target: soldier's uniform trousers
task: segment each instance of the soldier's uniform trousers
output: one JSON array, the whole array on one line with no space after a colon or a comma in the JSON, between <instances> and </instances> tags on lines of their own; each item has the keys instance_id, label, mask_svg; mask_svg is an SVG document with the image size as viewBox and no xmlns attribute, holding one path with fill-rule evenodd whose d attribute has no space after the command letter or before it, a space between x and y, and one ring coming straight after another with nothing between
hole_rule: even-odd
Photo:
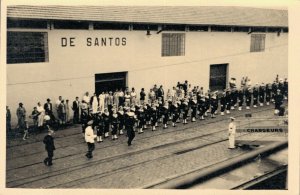
<instances>
[{"instance_id":1,"label":"soldier's uniform trousers","mask_svg":"<svg viewBox=\"0 0 300 195\"><path fill-rule=\"evenodd\" d=\"M173 123L177 123L175 122L177 121L179 117L179 113L177 112L176 112L171 115L173 116L172 121Z\"/></svg>"},{"instance_id":2,"label":"soldier's uniform trousers","mask_svg":"<svg viewBox=\"0 0 300 195\"><path fill-rule=\"evenodd\" d=\"M97 125L96 131L97 129L96 133L97 131L97 136L103 136L104 132L104 126L102 125L98 126Z\"/></svg>"},{"instance_id":3,"label":"soldier's uniform trousers","mask_svg":"<svg viewBox=\"0 0 300 195\"><path fill-rule=\"evenodd\" d=\"M270 102L271 98L271 92L266 92L266 102Z\"/></svg>"},{"instance_id":4,"label":"soldier's uniform trousers","mask_svg":"<svg viewBox=\"0 0 300 195\"><path fill-rule=\"evenodd\" d=\"M250 107L251 101L251 97L249 96L247 97L246 98L246 106L249 107Z\"/></svg>"},{"instance_id":5,"label":"soldier's uniform trousers","mask_svg":"<svg viewBox=\"0 0 300 195\"><path fill-rule=\"evenodd\" d=\"M192 107L191 117L194 118L196 118L197 111L197 107L195 106L196 107Z\"/></svg>"},{"instance_id":6,"label":"soldier's uniform trousers","mask_svg":"<svg viewBox=\"0 0 300 195\"><path fill-rule=\"evenodd\" d=\"M163 123L164 125L167 124L169 117L169 116L168 112L167 112L163 114Z\"/></svg>"},{"instance_id":7,"label":"soldier's uniform trousers","mask_svg":"<svg viewBox=\"0 0 300 195\"><path fill-rule=\"evenodd\" d=\"M131 143L135 136L135 133L133 127L127 127L127 131L128 141L128 145L131 145Z\"/></svg>"},{"instance_id":8,"label":"soldier's uniform trousers","mask_svg":"<svg viewBox=\"0 0 300 195\"><path fill-rule=\"evenodd\" d=\"M116 135L117 134L118 126L117 124L112 124L112 135Z\"/></svg>"}]
</instances>

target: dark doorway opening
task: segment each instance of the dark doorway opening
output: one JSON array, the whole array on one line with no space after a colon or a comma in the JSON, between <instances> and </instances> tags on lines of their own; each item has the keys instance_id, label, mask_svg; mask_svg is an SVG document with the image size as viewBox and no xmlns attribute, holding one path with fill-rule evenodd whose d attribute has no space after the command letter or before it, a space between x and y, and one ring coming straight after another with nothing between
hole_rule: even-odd
<instances>
[{"instance_id":1,"label":"dark doorway opening","mask_svg":"<svg viewBox=\"0 0 300 195\"><path fill-rule=\"evenodd\" d=\"M209 87L211 91L219 90L223 90L226 89L227 79L227 74L228 64L213 64L211 65L210 66L210 76Z\"/></svg>"},{"instance_id":2,"label":"dark doorway opening","mask_svg":"<svg viewBox=\"0 0 300 195\"><path fill-rule=\"evenodd\" d=\"M95 74L95 91L97 95L104 91L113 91L113 93L116 89L120 89L124 90L126 88L127 84L127 72L117 72L113 73L109 73Z\"/></svg>"}]
</instances>

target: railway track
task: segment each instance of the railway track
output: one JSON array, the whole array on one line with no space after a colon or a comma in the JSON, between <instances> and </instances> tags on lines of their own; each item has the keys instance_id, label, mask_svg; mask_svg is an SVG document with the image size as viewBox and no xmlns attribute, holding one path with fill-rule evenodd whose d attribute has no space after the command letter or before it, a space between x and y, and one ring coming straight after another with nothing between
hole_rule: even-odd
<instances>
[{"instance_id":1,"label":"railway track","mask_svg":"<svg viewBox=\"0 0 300 195\"><path fill-rule=\"evenodd\" d=\"M171 146L176 148L176 146L179 148L175 151L162 156L158 156L149 160L134 163L123 166L96 174L83 176L68 182L59 183L47 186L47 188L76 187L78 183L82 184L90 181L99 179L117 173L129 171L135 167L140 166L144 166L150 163L186 153L226 141L228 139L218 139L218 141L207 142L203 144L196 145L192 147L188 147L184 149L184 145L190 142L196 142L205 140L206 137L211 136L217 136L220 132L227 131L227 129L221 129L213 132L189 138L181 139L180 142L175 141L164 144L160 144L139 150L136 150L102 158L91 161L84 161L76 165L68 167L68 169L61 169L53 170L49 173L45 174L46 173L37 174L27 178L15 179L11 178L7 180L7 187L23 187L30 186L36 182L50 178L58 178L63 175L77 172L81 172L85 170L104 163L108 163L131 156L132 157L140 155L144 153L148 153L162 150ZM160 136L174 134L174 132L185 133L183 130L189 129L193 131L201 125L207 125L226 120L228 119L219 117L217 121L211 119L204 122L199 122L199 121L188 126L183 126L179 127L161 131L153 132L149 135L145 135L144 137L137 137L136 142L142 142ZM67 155L54 159L56 161L63 161L64 159L68 160L69 158L76 159L81 158L86 151L82 149L79 153ZM22 166L13 168L6 170L9 175L11 171L15 171L40 164L42 163L40 162L29 164ZM123 139L120 143L115 143L101 147L101 150L103 150L123 144L127 140ZM41 152L30 154L18 157L20 158L32 155L39 155ZM234 112L232 115L236 117L243 115L238 112ZM271 109L267 109L257 110L255 113L263 112ZM59 150L65 147L61 147L57 149ZM81 143L76 143L76 145L83 144ZM248 135L247 133L240 136Z\"/></svg>"},{"instance_id":2,"label":"railway track","mask_svg":"<svg viewBox=\"0 0 300 195\"><path fill-rule=\"evenodd\" d=\"M216 118L212 119L208 117L207 119L202 121L198 120L196 122L183 126L185 125L178 126L175 128L171 127L167 129L162 129L161 126L157 128L157 132L151 132L151 134L146 136L141 137L140 135L136 136L135 140L140 140L147 139L152 137L161 135L166 134L171 134L175 132L186 130L186 129L198 127L200 125L205 125L214 123L227 120L229 119L225 116L218 116L218 118ZM81 131L81 127L77 127L76 129L77 133L73 133L68 135L60 135L55 137L55 141L57 142L63 139L69 138L72 139L72 137L82 137ZM40 151L36 152L37 151L33 151L33 153L18 153L18 156L10 157L12 156L7 156L7 159L9 159L28 156L30 155L34 155L40 153L44 153L44 148L41 147ZM8 146L7 149L19 147L25 147L26 145L30 145L38 143L41 143L42 139L42 138L39 140L37 140L30 143L26 143L13 146ZM116 145L120 145L125 144L119 140L113 144L109 144L106 142L101 143L103 146L103 148L111 147ZM227 117L231 116L236 117L240 117L244 116L245 112L241 113L240 111L234 111ZM262 109L251 112L253 114L271 110L274 108L267 107L267 108ZM75 146L86 142L82 139L79 141L71 143ZM58 149L68 147L68 145L64 146L55 147ZM145 132L147 133L149 131L149 127ZM118 137L121 138L125 136L123 136Z\"/></svg>"}]
</instances>

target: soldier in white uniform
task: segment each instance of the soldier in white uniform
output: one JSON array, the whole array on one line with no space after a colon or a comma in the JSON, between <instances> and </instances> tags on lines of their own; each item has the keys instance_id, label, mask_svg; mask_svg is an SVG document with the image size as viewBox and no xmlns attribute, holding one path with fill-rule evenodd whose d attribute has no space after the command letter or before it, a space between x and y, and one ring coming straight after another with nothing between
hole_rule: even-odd
<instances>
[{"instance_id":1,"label":"soldier in white uniform","mask_svg":"<svg viewBox=\"0 0 300 195\"><path fill-rule=\"evenodd\" d=\"M231 122L229 124L228 134L229 138L229 149L234 149L235 147L235 139L236 129L236 125L234 121L235 119L234 117L230 117Z\"/></svg>"},{"instance_id":2,"label":"soldier in white uniform","mask_svg":"<svg viewBox=\"0 0 300 195\"><path fill-rule=\"evenodd\" d=\"M87 123L87 126L85 130L85 140L87 144L88 148L88 150L86 154L86 156L88 159L93 158L93 157L92 153L95 148L94 140L96 137L96 135L94 135L93 128L92 129L93 120L92 120Z\"/></svg>"}]
</instances>

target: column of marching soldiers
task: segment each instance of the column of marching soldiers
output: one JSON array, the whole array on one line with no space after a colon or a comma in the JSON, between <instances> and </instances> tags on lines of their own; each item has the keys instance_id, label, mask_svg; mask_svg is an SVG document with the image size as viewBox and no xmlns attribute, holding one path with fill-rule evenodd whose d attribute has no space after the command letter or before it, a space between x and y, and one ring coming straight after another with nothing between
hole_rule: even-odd
<instances>
[{"instance_id":1,"label":"column of marching soldiers","mask_svg":"<svg viewBox=\"0 0 300 195\"><path fill-rule=\"evenodd\" d=\"M96 132L97 142L103 142L104 138L109 137L109 133L111 133L112 140L118 139L117 135L122 135L126 129L128 138L128 145L130 145L135 136L136 130L140 135L145 129L149 128L153 131L157 131L158 123L162 122L164 130L170 126L176 127L176 123L182 122L184 125L188 123L188 120L195 123L196 119L203 120L208 117L215 118L220 106L220 115L230 114L230 111L235 109L242 110L244 106L249 109L274 103L275 107L275 114L279 115L283 115L284 111L283 100L288 98L288 83L286 78L285 81L277 77L274 82L266 84L262 83L252 87L250 82L244 79L242 80L240 88L236 88L235 79L231 80L229 88L221 92L217 91L204 93L202 88L194 87L193 90L187 80L183 85L178 82L177 89L175 87L173 92L168 91L165 101L164 96L154 97L149 97L147 103L141 100L139 103L125 100L118 103L122 106L118 106L104 107L104 111L89 109L93 104L86 105L86 108L82 110L81 114L82 132L85 133L86 128L90 126Z\"/></svg>"}]
</instances>

